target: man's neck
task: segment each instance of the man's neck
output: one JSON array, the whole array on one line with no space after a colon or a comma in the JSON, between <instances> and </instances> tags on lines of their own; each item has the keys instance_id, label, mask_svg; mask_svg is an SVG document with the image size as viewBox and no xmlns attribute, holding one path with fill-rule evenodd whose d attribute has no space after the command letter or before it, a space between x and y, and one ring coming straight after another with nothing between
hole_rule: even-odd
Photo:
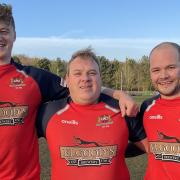
<instances>
[{"instance_id":1,"label":"man's neck","mask_svg":"<svg viewBox=\"0 0 180 180\"><path fill-rule=\"evenodd\" d=\"M177 94L170 96L165 96L161 94L161 98L164 99L168 100L172 100L180 97L180 92L177 93Z\"/></svg>"},{"instance_id":2,"label":"man's neck","mask_svg":"<svg viewBox=\"0 0 180 180\"><path fill-rule=\"evenodd\" d=\"M0 59L0 66L3 65L10 64L11 60L11 58L7 58L9 59Z\"/></svg>"}]
</instances>

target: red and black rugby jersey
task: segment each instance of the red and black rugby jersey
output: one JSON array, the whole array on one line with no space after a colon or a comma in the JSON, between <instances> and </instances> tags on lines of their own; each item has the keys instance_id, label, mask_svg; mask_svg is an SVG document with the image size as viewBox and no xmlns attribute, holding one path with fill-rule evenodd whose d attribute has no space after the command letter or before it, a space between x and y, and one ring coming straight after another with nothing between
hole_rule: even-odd
<instances>
[{"instance_id":1,"label":"red and black rugby jersey","mask_svg":"<svg viewBox=\"0 0 180 180\"><path fill-rule=\"evenodd\" d=\"M148 164L146 172L145 179L150 180L160 179L171 180L176 180L180 179L180 172L179 174L180 166L180 97L172 100L167 100L156 97L148 100L143 103L143 109L145 109L144 114L144 126L150 146L150 152L148 155Z\"/></svg>"},{"instance_id":2,"label":"red and black rugby jersey","mask_svg":"<svg viewBox=\"0 0 180 180\"><path fill-rule=\"evenodd\" d=\"M28 179L39 180L40 170L39 164L38 149L38 141L36 133L35 125L35 121L37 113L40 103L59 98L64 98L67 94L67 90L60 85L61 79L53 74L37 68L24 66L16 63L12 60L10 64L0 66L0 146L1 144L0 153L0 179L5 180L26 180Z\"/></svg>"},{"instance_id":3,"label":"red and black rugby jersey","mask_svg":"<svg viewBox=\"0 0 180 180\"><path fill-rule=\"evenodd\" d=\"M132 118L122 118L117 101L105 95L101 95L99 103L91 105L78 105L66 99L47 103L42 106L38 118L38 128L40 136L44 136L46 138L50 151L52 166L52 180L62 180L66 179L71 180L76 179L81 180L82 179L90 180L94 179L99 180L129 180L129 173L125 163L125 159L124 156L128 141L128 139L134 142L142 140L146 137L143 129L142 122Z\"/></svg>"}]
</instances>

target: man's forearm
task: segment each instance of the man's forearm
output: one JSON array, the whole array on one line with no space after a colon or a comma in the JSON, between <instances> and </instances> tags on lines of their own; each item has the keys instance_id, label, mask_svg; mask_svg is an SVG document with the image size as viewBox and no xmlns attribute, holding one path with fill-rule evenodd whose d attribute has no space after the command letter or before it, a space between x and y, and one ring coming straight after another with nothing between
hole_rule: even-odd
<instances>
[{"instance_id":1,"label":"man's forearm","mask_svg":"<svg viewBox=\"0 0 180 180\"><path fill-rule=\"evenodd\" d=\"M133 99L132 97L127 94L127 93L123 91L110 89L111 88L102 87L101 90L101 92L114 98L118 100L119 100L119 104L121 111L122 116L124 117L125 115L129 116L133 117L131 116L136 116L137 112L138 114L139 108L137 104Z\"/></svg>"},{"instance_id":2,"label":"man's forearm","mask_svg":"<svg viewBox=\"0 0 180 180\"><path fill-rule=\"evenodd\" d=\"M101 88L101 92L114 98L118 100L120 100L121 97L125 94L127 94L123 91L119 90L114 90L109 88L103 87Z\"/></svg>"}]
</instances>

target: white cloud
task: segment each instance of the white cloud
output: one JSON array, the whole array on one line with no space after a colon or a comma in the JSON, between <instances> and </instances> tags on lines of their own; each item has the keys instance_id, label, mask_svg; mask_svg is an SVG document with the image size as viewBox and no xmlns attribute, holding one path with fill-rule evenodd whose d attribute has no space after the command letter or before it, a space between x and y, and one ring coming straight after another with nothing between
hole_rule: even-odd
<instances>
[{"instance_id":1,"label":"white cloud","mask_svg":"<svg viewBox=\"0 0 180 180\"><path fill-rule=\"evenodd\" d=\"M125 60L126 57L133 58L137 60L141 58L144 55L148 55L151 49L156 45L161 42L166 41L170 41L180 43L180 39L170 39L166 38L162 39L146 39L138 38L134 39L112 38L106 38L102 39L94 38L85 38L81 39L75 38L53 37L42 38L34 37L30 38L24 37L19 37L16 41L14 46L13 53L16 54L22 54L27 55L31 57L46 57L50 59L55 59L58 57L67 60L71 57L72 53L77 50L88 47L90 44L95 51L99 56L104 56L110 59L114 59L115 58L121 60Z\"/></svg>"}]
</instances>

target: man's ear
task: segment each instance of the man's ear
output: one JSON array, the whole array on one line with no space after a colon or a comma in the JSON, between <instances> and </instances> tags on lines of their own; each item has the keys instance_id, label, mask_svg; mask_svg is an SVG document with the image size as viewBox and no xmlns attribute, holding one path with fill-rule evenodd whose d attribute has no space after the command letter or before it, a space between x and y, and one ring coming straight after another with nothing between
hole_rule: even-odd
<instances>
[{"instance_id":1,"label":"man's ear","mask_svg":"<svg viewBox=\"0 0 180 180\"><path fill-rule=\"evenodd\" d=\"M14 43L16 40L16 31L14 29Z\"/></svg>"},{"instance_id":2,"label":"man's ear","mask_svg":"<svg viewBox=\"0 0 180 180\"><path fill-rule=\"evenodd\" d=\"M65 75L65 79L67 86L68 88L69 86L69 78L68 74Z\"/></svg>"}]
</instances>

